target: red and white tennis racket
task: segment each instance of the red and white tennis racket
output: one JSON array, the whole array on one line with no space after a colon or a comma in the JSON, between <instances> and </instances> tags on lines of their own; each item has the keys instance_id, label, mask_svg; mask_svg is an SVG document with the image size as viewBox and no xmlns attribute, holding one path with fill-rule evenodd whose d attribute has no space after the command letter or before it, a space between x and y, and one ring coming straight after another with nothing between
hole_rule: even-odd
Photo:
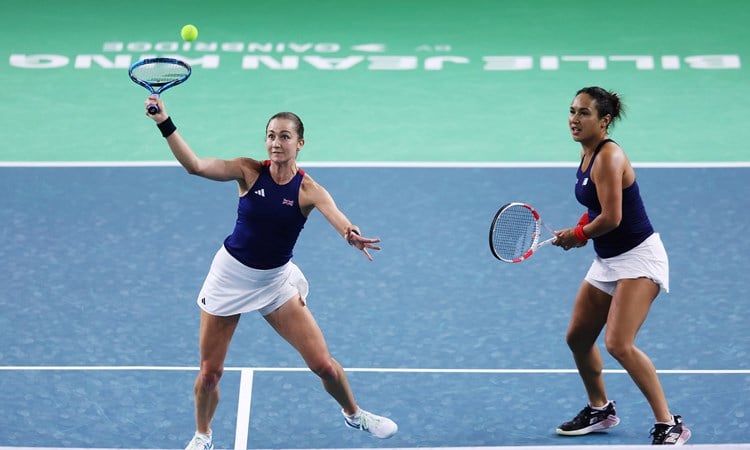
<instances>
[{"instance_id":1,"label":"red and white tennis racket","mask_svg":"<svg viewBox=\"0 0 750 450\"><path fill-rule=\"evenodd\" d=\"M493 255L499 260L510 263L517 263L525 260L532 256L538 249L556 240L553 230L543 222L538 212L530 205L519 202L512 202L502 206L497 212L493 218L489 232L489 244ZM545 237L541 236L544 231Z\"/></svg>"}]
</instances>

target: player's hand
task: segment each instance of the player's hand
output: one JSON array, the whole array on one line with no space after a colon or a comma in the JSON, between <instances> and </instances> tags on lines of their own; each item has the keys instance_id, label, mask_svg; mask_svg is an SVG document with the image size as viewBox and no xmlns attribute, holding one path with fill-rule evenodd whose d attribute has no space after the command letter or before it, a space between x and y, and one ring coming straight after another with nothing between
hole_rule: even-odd
<instances>
[{"instance_id":1,"label":"player's hand","mask_svg":"<svg viewBox=\"0 0 750 450\"><path fill-rule=\"evenodd\" d=\"M576 237L574 232L574 228L570 228L561 230L555 232L556 239L551 242L552 245L560 247L567 251L573 248L577 248L585 246L587 243L587 241L581 241Z\"/></svg>"},{"instance_id":2,"label":"player's hand","mask_svg":"<svg viewBox=\"0 0 750 450\"><path fill-rule=\"evenodd\" d=\"M169 116L167 111L161 98L154 95L150 95L144 103L146 116L158 123L165 121ZM157 105L160 111L153 115L148 112L148 107L151 105Z\"/></svg>"},{"instance_id":3,"label":"player's hand","mask_svg":"<svg viewBox=\"0 0 750 450\"><path fill-rule=\"evenodd\" d=\"M368 250L380 250L381 248L375 244L379 243L381 239L373 238L368 238L361 236L358 230L348 226L343 236L350 245L355 247L362 251L370 261L374 260Z\"/></svg>"}]
</instances>

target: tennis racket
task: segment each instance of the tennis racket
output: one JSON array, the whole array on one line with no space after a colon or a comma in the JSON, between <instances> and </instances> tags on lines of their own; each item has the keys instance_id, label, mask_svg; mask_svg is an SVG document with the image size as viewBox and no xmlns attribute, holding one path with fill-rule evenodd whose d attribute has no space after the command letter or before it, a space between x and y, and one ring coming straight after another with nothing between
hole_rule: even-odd
<instances>
[{"instance_id":1,"label":"tennis racket","mask_svg":"<svg viewBox=\"0 0 750 450\"><path fill-rule=\"evenodd\" d=\"M190 65L183 61L174 58L158 57L156 58L149 58L140 60L132 64L129 69L129 75L132 81L146 88L153 96L158 97L161 93L170 88L182 83L188 79L191 74L191 69ZM149 114L155 114L159 112L158 105L149 105L148 110Z\"/></svg>"},{"instance_id":2,"label":"tennis racket","mask_svg":"<svg viewBox=\"0 0 750 450\"><path fill-rule=\"evenodd\" d=\"M555 239L554 231L545 224L536 210L530 205L519 202L512 202L504 205L499 209L493 218L489 232L489 243L493 256L502 261L510 263L517 263L525 260L532 256L538 249L554 241ZM549 232L550 236L545 236L545 240L541 240L543 231Z\"/></svg>"}]
</instances>

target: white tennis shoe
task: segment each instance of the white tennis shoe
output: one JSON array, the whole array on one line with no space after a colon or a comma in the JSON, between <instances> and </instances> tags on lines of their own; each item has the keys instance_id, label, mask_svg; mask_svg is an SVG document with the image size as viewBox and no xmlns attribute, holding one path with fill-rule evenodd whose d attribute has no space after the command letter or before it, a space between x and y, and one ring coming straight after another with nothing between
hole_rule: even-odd
<instances>
[{"instance_id":1,"label":"white tennis shoe","mask_svg":"<svg viewBox=\"0 0 750 450\"><path fill-rule=\"evenodd\" d=\"M368 433L375 438L384 439L390 438L398 431L398 427L396 423L388 418L376 415L364 410L360 409L358 417L351 418L342 412L345 418L345 424L351 428L361 430Z\"/></svg>"},{"instance_id":2,"label":"white tennis shoe","mask_svg":"<svg viewBox=\"0 0 750 450\"><path fill-rule=\"evenodd\" d=\"M207 437L203 435L196 433L188 444L185 450L213 450L214 448L211 437Z\"/></svg>"}]
</instances>

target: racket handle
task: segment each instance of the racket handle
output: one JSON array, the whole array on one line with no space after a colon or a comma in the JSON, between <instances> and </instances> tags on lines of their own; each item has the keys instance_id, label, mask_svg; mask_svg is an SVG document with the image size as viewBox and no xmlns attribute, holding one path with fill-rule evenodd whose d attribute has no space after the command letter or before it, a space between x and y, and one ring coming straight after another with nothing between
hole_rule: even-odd
<instances>
[{"instance_id":1,"label":"racket handle","mask_svg":"<svg viewBox=\"0 0 750 450\"><path fill-rule=\"evenodd\" d=\"M554 243L554 242L557 238L556 236L547 239L537 244L537 249L548 244Z\"/></svg>"},{"instance_id":2,"label":"racket handle","mask_svg":"<svg viewBox=\"0 0 750 450\"><path fill-rule=\"evenodd\" d=\"M160 110L159 106L156 104L150 104L147 108L148 113L151 115L157 114ZM159 98L159 94L155 92L152 91L152 93L149 98L157 99Z\"/></svg>"}]
</instances>

